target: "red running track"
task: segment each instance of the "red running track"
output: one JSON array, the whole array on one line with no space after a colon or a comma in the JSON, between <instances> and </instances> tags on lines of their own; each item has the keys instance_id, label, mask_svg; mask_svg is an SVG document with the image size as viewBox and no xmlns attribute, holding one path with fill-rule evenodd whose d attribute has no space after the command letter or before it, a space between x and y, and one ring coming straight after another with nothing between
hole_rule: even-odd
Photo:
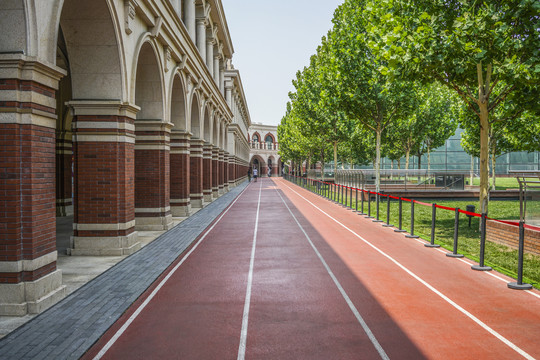
<instances>
[{"instance_id":1,"label":"red running track","mask_svg":"<svg viewBox=\"0 0 540 360\"><path fill-rule=\"evenodd\" d=\"M540 296L538 291L517 291L508 289L505 283L511 280L500 274L471 271L469 261L445 257L444 251L423 247L423 241L408 239L389 228L384 228L344 208L281 179L271 178L251 183L201 240L145 293L87 354L84 358L125 359L420 359L499 359L540 358Z\"/></svg>"}]
</instances>

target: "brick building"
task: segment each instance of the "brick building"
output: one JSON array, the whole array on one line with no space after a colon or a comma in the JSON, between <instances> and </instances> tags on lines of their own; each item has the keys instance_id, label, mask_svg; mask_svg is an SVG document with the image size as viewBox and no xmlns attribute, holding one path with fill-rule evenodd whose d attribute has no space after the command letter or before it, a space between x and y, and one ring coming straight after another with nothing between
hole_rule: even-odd
<instances>
[{"instance_id":1,"label":"brick building","mask_svg":"<svg viewBox=\"0 0 540 360\"><path fill-rule=\"evenodd\" d=\"M0 160L0 315L20 315L39 312L64 296L61 271L57 270L56 216L73 216L73 230L69 252L79 255L112 255L129 254L140 248L136 233L141 230L165 230L171 227L173 216L189 216L193 209L202 207L244 179L249 161L248 131L250 120L240 75L230 62L234 52L221 0L15 0L0 2Z\"/></svg>"},{"instance_id":2,"label":"brick building","mask_svg":"<svg viewBox=\"0 0 540 360\"><path fill-rule=\"evenodd\" d=\"M265 125L258 123L253 123L249 129L250 159L250 168L257 168L260 176L267 177L269 168L271 176L281 176L283 165L280 157L278 153L279 149L279 145L277 133L277 126Z\"/></svg>"}]
</instances>

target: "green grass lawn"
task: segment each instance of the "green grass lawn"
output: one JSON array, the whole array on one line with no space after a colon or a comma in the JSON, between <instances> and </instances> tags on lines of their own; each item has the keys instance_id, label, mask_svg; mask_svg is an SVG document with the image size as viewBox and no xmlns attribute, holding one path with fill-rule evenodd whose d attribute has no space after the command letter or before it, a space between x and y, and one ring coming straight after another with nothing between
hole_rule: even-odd
<instances>
[{"instance_id":1,"label":"green grass lawn","mask_svg":"<svg viewBox=\"0 0 540 360\"><path fill-rule=\"evenodd\" d=\"M485 265L490 266L500 272L517 279L518 251L503 245L492 243L487 241L485 251ZM468 217L461 213L459 217L458 240L458 253L462 254L474 261L479 262L480 245L479 218L475 217L471 219L471 226L469 227ZM453 247L455 212L438 208L436 213L435 242L451 252ZM415 214L414 233L428 242L431 238L431 224L432 210L431 206L425 206L415 203ZM519 201L496 201L492 200L489 204L489 217L494 219L519 220ZM540 289L540 256L525 253L524 260L523 281ZM466 205L474 205L478 208L478 201L426 200L421 202L431 203L435 202L439 205L466 210ZM411 225L411 202L402 202L402 228L409 232ZM398 201L392 200L390 205L390 223L397 227L398 223L399 207ZM386 199L379 204L379 219L387 221L387 208ZM371 215L376 217L376 201L371 201ZM347 197L347 205L355 206L355 200ZM364 212L368 213L368 205L367 200L364 204ZM360 210L362 204L359 200L358 209ZM315 186L309 189L316 191ZM511 184L510 180L505 184Z\"/></svg>"},{"instance_id":2,"label":"green grass lawn","mask_svg":"<svg viewBox=\"0 0 540 360\"><path fill-rule=\"evenodd\" d=\"M519 184L516 178L514 177L497 177L496 180L496 190L517 189L519 189ZM480 182L480 178L473 178L473 185L478 186L479 186ZM491 177L490 179L490 184L491 182Z\"/></svg>"}]
</instances>

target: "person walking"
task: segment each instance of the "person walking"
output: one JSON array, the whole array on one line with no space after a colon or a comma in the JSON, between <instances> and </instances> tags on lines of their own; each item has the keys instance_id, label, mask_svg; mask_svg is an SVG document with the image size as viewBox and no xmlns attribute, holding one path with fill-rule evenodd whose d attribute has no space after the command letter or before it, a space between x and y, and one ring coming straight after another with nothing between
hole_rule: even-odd
<instances>
[{"instance_id":1,"label":"person walking","mask_svg":"<svg viewBox=\"0 0 540 360\"><path fill-rule=\"evenodd\" d=\"M258 169L257 168L253 168L253 174L254 182L257 182L258 173Z\"/></svg>"},{"instance_id":2,"label":"person walking","mask_svg":"<svg viewBox=\"0 0 540 360\"><path fill-rule=\"evenodd\" d=\"M248 182L251 182L251 173L252 175L251 170L251 168L248 168L247 174L248 178Z\"/></svg>"}]
</instances>

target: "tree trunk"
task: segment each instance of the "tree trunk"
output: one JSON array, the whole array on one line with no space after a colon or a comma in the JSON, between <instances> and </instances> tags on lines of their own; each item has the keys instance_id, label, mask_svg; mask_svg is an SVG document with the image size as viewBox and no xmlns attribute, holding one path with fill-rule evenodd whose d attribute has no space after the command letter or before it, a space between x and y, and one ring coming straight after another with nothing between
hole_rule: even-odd
<instances>
[{"instance_id":1,"label":"tree trunk","mask_svg":"<svg viewBox=\"0 0 540 360\"><path fill-rule=\"evenodd\" d=\"M483 214L488 212L489 180L488 164L489 160L489 134L488 111L488 101L482 102L480 100L479 104L480 111L480 162L479 166L480 178L479 208Z\"/></svg>"},{"instance_id":2,"label":"tree trunk","mask_svg":"<svg viewBox=\"0 0 540 360\"><path fill-rule=\"evenodd\" d=\"M427 158L428 164L427 171L429 177L430 174L430 169L431 171L430 167L431 163L430 162L430 148L428 145L427 150Z\"/></svg>"},{"instance_id":3,"label":"tree trunk","mask_svg":"<svg viewBox=\"0 0 540 360\"><path fill-rule=\"evenodd\" d=\"M406 151L406 157L405 170L408 170L409 169L410 157L410 151L408 148Z\"/></svg>"}]
</instances>

